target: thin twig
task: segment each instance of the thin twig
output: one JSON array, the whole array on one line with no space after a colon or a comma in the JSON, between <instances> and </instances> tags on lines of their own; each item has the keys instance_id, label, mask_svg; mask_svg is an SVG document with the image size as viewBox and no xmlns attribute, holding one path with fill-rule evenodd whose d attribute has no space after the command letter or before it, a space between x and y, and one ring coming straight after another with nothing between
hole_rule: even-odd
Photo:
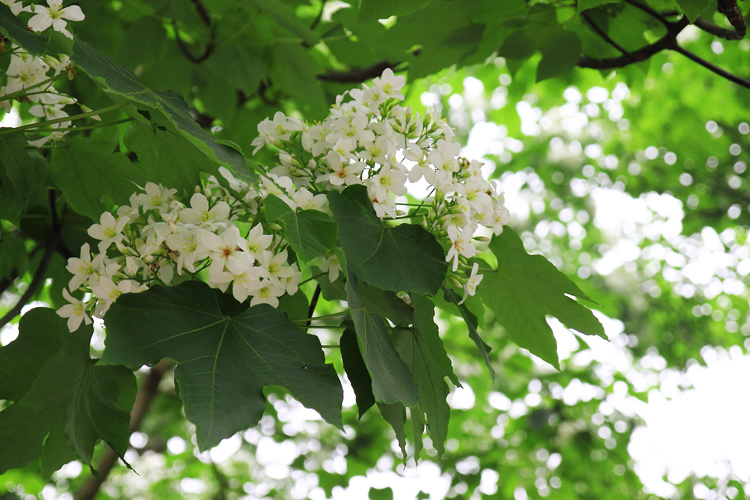
<instances>
[{"instance_id":1,"label":"thin twig","mask_svg":"<svg viewBox=\"0 0 750 500\"><path fill-rule=\"evenodd\" d=\"M693 24L697 27L708 33L721 38L729 40L738 40L744 38L744 32L741 36L735 29L728 29L715 25L700 17L699 16Z\"/></svg>"},{"instance_id":2,"label":"thin twig","mask_svg":"<svg viewBox=\"0 0 750 500\"><path fill-rule=\"evenodd\" d=\"M744 79L717 66L678 45L672 49L682 54L700 65L722 77L745 88L750 89L750 80Z\"/></svg>"},{"instance_id":3,"label":"thin twig","mask_svg":"<svg viewBox=\"0 0 750 500\"><path fill-rule=\"evenodd\" d=\"M629 51L628 51L611 38L608 34L597 25L585 10L582 14L582 16L596 33L604 40L624 55L630 57L635 62L637 62Z\"/></svg>"},{"instance_id":4,"label":"thin twig","mask_svg":"<svg viewBox=\"0 0 750 500\"><path fill-rule=\"evenodd\" d=\"M310 327L314 312L322 290L319 283L317 284L309 305L308 313L307 317L309 318L305 325L308 327Z\"/></svg>"},{"instance_id":5,"label":"thin twig","mask_svg":"<svg viewBox=\"0 0 750 500\"><path fill-rule=\"evenodd\" d=\"M668 28L674 23L665 18L662 14L653 9L647 5L641 3L636 0L625 0L626 2L643 11L647 13L659 21Z\"/></svg>"}]
</instances>

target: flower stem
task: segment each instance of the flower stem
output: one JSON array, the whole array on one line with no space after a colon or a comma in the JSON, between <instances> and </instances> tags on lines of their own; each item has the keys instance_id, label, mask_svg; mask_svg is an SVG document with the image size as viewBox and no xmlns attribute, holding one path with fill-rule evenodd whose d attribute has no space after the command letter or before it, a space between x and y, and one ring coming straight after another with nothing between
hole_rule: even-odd
<instances>
[{"instance_id":1,"label":"flower stem","mask_svg":"<svg viewBox=\"0 0 750 500\"><path fill-rule=\"evenodd\" d=\"M53 124L79 120L118 109L130 104L129 100L124 102L107 107L92 111L62 118L35 123L15 128L11 128L4 130L0 130L0 135L10 134L45 127Z\"/></svg>"}]
</instances>

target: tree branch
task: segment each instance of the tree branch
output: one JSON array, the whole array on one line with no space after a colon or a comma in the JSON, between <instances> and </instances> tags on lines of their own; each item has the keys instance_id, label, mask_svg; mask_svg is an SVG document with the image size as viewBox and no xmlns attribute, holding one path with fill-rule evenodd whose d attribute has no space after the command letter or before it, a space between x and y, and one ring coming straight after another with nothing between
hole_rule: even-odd
<instances>
[{"instance_id":1,"label":"tree branch","mask_svg":"<svg viewBox=\"0 0 750 500\"><path fill-rule=\"evenodd\" d=\"M139 429L142 421L158 392L159 385L164 375L173 365L171 361L163 360L150 370L139 390L131 413L130 430L131 434ZM112 448L108 447L96 468L100 476L90 476L80 489L74 494L74 500L93 500L117 461L118 455Z\"/></svg>"},{"instance_id":2,"label":"tree branch","mask_svg":"<svg viewBox=\"0 0 750 500\"><path fill-rule=\"evenodd\" d=\"M594 22L589 15L587 11L582 12L582 16L596 33L604 40L624 55L630 58L635 62L633 55L615 41L604 31L597 25Z\"/></svg>"},{"instance_id":3,"label":"tree branch","mask_svg":"<svg viewBox=\"0 0 750 500\"><path fill-rule=\"evenodd\" d=\"M734 39L743 39L747 31L747 26L742 14L738 8L736 0L717 0L717 10L726 16L728 20L733 27L737 38L731 38Z\"/></svg>"},{"instance_id":4,"label":"tree branch","mask_svg":"<svg viewBox=\"0 0 750 500\"><path fill-rule=\"evenodd\" d=\"M597 69L611 69L626 66L635 62L644 61L660 51L667 49L671 49L675 50L678 46L676 39L677 35L689 24L688 18L684 17L673 23L667 22L667 33L661 38L655 42L642 48L619 57L600 59L596 59L584 56L579 59L577 65L581 67ZM655 15L662 17L657 12L653 11ZM633 0L625 0L632 4ZM647 10L653 10L647 7L646 7Z\"/></svg>"},{"instance_id":5,"label":"tree branch","mask_svg":"<svg viewBox=\"0 0 750 500\"><path fill-rule=\"evenodd\" d=\"M672 49L684 55L693 61L722 77L745 88L750 89L750 81L742 78L721 68L678 45Z\"/></svg>"},{"instance_id":6,"label":"tree branch","mask_svg":"<svg viewBox=\"0 0 750 500\"><path fill-rule=\"evenodd\" d=\"M14 307L5 314L0 320L0 329L20 314L23 308L34 295L45 280L46 272L52 257L56 251L61 234L61 226L58 220L56 210L56 195L54 190L49 190L48 192L50 211L51 226L47 241L45 242L43 255L31 281L27 289L22 295Z\"/></svg>"},{"instance_id":7,"label":"tree branch","mask_svg":"<svg viewBox=\"0 0 750 500\"><path fill-rule=\"evenodd\" d=\"M740 34L737 30L733 29L732 30L720 27L709 22L699 16L693 24L697 27L708 33L721 38L729 40L738 40L744 37L744 33Z\"/></svg>"}]
</instances>

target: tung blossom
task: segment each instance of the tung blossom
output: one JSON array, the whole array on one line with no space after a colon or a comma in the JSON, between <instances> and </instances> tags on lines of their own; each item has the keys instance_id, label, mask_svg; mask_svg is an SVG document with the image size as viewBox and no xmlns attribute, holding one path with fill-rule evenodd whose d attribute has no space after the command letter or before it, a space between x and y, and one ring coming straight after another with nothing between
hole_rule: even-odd
<instances>
[{"instance_id":1,"label":"tung blossom","mask_svg":"<svg viewBox=\"0 0 750 500\"><path fill-rule=\"evenodd\" d=\"M28 22L29 28L34 31L40 32L45 30L52 26L54 30L59 32L71 39L73 38L72 34L66 29L67 22L64 20L73 21L82 21L85 17L79 6L71 6L64 8L62 0L47 0L48 7L34 5L24 8L24 10L35 14Z\"/></svg>"}]
</instances>

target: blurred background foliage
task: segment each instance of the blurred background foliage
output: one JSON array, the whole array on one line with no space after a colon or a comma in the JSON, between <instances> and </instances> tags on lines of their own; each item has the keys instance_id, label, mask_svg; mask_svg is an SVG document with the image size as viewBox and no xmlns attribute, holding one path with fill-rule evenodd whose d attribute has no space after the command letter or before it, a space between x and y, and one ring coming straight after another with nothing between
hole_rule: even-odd
<instances>
[{"instance_id":1,"label":"blurred background foliage","mask_svg":"<svg viewBox=\"0 0 750 500\"><path fill-rule=\"evenodd\" d=\"M656 392L668 397L691 386L686 369L704 363L711 353L737 358L747 350L750 198L747 173L749 90L674 51L661 51L641 61L603 70L580 68L586 57L600 60L622 56L592 25L632 53L664 36L666 25L641 7L654 8L675 23L687 6L670 1L633 2L491 1L367 1L99 0L79 2L87 19L74 27L77 36L131 69L154 91L173 89L185 97L197 122L218 138L233 142L248 154L259 121L279 110L312 121L323 117L334 96L392 67L408 76L407 103L419 111L435 105L457 130L467 158L480 158L502 185L513 221L528 250L544 254L596 301L611 342L587 344L558 327L563 370L556 372L512 344L490 317L480 318L498 375L493 385L467 335L447 335L444 340L463 387L454 391L446 455L403 465L391 430L381 418L367 414L358 420L351 396L345 399L345 433L341 433L282 393L270 396L268 413L259 426L198 455L169 377L131 444L128 458L138 474L117 466L100 488L97 498L331 498L346 489L376 498L427 498L553 498L558 499L743 498L750 481L728 468L720 476L675 475L662 490L646 489L628 443L643 421L641 410ZM3 294L0 312L9 310L32 279L47 232L46 189L20 224L20 233L2 239L0 276ZM92 475L73 462L44 483L35 464L2 475L0 498L81 498ZM676 39L684 49L737 75L750 75L750 42L724 39L688 25ZM49 264L47 285L35 299L57 305L66 274L62 251ZM79 248L89 220L68 210L63 226L64 248ZM84 77L70 81L68 91L92 109L109 101ZM731 29L714 5L692 2L705 19ZM463 320L445 316L441 320L461 331ZM91 137L111 141L100 129Z\"/></svg>"}]
</instances>

